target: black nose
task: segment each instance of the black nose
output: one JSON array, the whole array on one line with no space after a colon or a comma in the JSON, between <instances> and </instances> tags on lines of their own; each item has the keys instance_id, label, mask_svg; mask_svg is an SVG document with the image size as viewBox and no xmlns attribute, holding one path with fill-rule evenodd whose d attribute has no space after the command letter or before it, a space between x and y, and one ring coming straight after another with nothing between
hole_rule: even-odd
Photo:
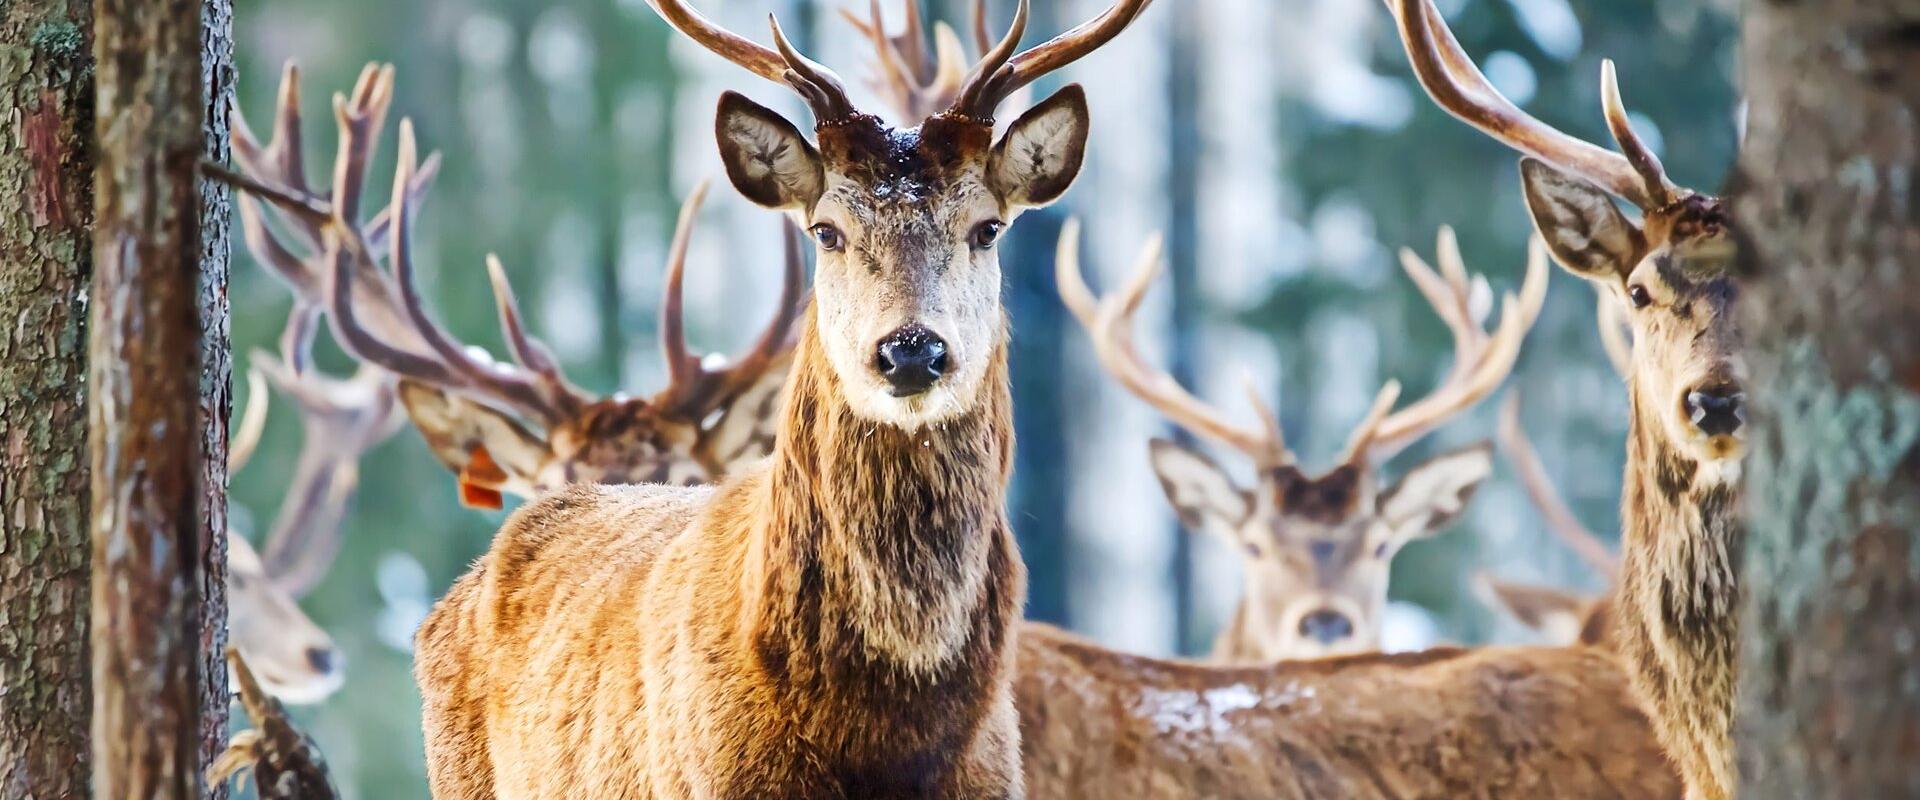
<instances>
[{"instance_id":1,"label":"black nose","mask_svg":"<svg viewBox=\"0 0 1920 800\"><path fill-rule=\"evenodd\" d=\"M1691 422L1701 433L1710 436L1731 435L1744 424L1744 394L1737 386L1719 386L1691 390L1686 394L1685 407Z\"/></svg>"},{"instance_id":2,"label":"black nose","mask_svg":"<svg viewBox=\"0 0 1920 800\"><path fill-rule=\"evenodd\" d=\"M942 339L924 326L913 324L897 329L881 340L878 346L875 361L875 369L891 384L891 394L896 397L906 397L922 393L932 386L948 367L947 346Z\"/></svg>"},{"instance_id":3,"label":"black nose","mask_svg":"<svg viewBox=\"0 0 1920 800\"><path fill-rule=\"evenodd\" d=\"M1325 608L1310 613L1301 619L1298 627L1299 633L1323 644L1330 644L1350 637L1353 632L1352 622L1343 614Z\"/></svg>"},{"instance_id":4,"label":"black nose","mask_svg":"<svg viewBox=\"0 0 1920 800\"><path fill-rule=\"evenodd\" d=\"M305 653L306 659L315 672L323 674L331 673L334 662L334 653L332 649L320 647L309 647Z\"/></svg>"}]
</instances>

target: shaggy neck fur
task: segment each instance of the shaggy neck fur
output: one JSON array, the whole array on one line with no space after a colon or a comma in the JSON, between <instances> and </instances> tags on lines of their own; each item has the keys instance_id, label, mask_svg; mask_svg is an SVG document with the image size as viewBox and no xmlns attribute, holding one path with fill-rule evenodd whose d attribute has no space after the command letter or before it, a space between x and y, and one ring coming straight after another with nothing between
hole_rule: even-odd
<instances>
[{"instance_id":1,"label":"shaggy neck fur","mask_svg":"<svg viewBox=\"0 0 1920 800\"><path fill-rule=\"evenodd\" d=\"M1738 516L1740 492L1737 476L1724 481L1665 439L1663 425L1636 396L1629 441L1623 502L1624 566L1616 600L1616 641L1636 688L1648 703L1664 746L1688 780L1690 797L1717 800L1731 796L1734 781L1730 735L1739 590L1736 580L1745 528Z\"/></svg>"},{"instance_id":2,"label":"shaggy neck fur","mask_svg":"<svg viewBox=\"0 0 1920 800\"><path fill-rule=\"evenodd\" d=\"M778 699L828 758L848 764L844 784L891 795L918 791L894 782L936 783L994 718L1011 718L1008 659L1011 630L1023 601L1024 575L1004 513L1004 495L1012 457L1012 423L1002 340L971 412L915 433L861 419L850 410L809 320L802 340L761 502L767 503L766 527L748 548L743 597L753 655Z\"/></svg>"}]
</instances>

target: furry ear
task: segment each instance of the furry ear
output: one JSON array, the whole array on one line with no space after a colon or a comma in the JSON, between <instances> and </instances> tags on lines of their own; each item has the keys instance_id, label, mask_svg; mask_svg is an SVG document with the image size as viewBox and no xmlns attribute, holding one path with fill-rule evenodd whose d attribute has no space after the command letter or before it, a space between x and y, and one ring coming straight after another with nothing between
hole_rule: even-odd
<instances>
[{"instance_id":1,"label":"furry ear","mask_svg":"<svg viewBox=\"0 0 1920 800\"><path fill-rule=\"evenodd\" d=\"M824 191L824 166L819 153L795 127L783 117L735 92L727 91L721 96L716 117L716 134L722 159L730 180L739 192L754 203L773 209L808 208Z\"/></svg>"},{"instance_id":2,"label":"furry ear","mask_svg":"<svg viewBox=\"0 0 1920 800\"><path fill-rule=\"evenodd\" d=\"M730 403L711 427L702 432L699 445L709 461L729 475L771 453L776 435L784 389L790 369L786 364L769 370Z\"/></svg>"},{"instance_id":3,"label":"furry ear","mask_svg":"<svg viewBox=\"0 0 1920 800\"><path fill-rule=\"evenodd\" d=\"M485 508L501 508L503 503L502 493L530 497L534 493L535 479L549 453L546 443L511 418L491 408L414 381L401 380L397 392L414 425L437 458L459 477L462 504Z\"/></svg>"},{"instance_id":4,"label":"furry ear","mask_svg":"<svg viewBox=\"0 0 1920 800\"><path fill-rule=\"evenodd\" d=\"M1387 553L1395 552L1408 541L1432 534L1457 518L1479 484L1490 475L1492 467L1491 444L1483 443L1435 457L1413 468L1379 499L1379 517L1387 528Z\"/></svg>"},{"instance_id":5,"label":"furry ear","mask_svg":"<svg viewBox=\"0 0 1920 800\"><path fill-rule=\"evenodd\" d=\"M1548 587L1516 583L1481 574L1477 581L1483 602L1506 611L1518 621L1530 629L1543 634L1550 644L1569 645L1578 641L1585 642L1583 629L1590 612L1591 601L1570 592Z\"/></svg>"},{"instance_id":6,"label":"furry ear","mask_svg":"<svg viewBox=\"0 0 1920 800\"><path fill-rule=\"evenodd\" d=\"M1645 251L1644 237L1639 227L1624 215L1605 192L1585 181L1560 171L1533 157L1521 159L1522 184L1526 202L1536 227L1555 259L1572 273L1591 280L1618 280L1632 271Z\"/></svg>"},{"instance_id":7,"label":"furry ear","mask_svg":"<svg viewBox=\"0 0 1920 800\"><path fill-rule=\"evenodd\" d=\"M1251 511L1251 500L1214 461L1203 454L1169 440L1156 438L1150 441L1150 461L1170 502L1184 525L1192 530L1203 530L1236 542L1241 539L1239 528Z\"/></svg>"},{"instance_id":8,"label":"furry ear","mask_svg":"<svg viewBox=\"0 0 1920 800\"><path fill-rule=\"evenodd\" d=\"M1078 84L1069 84L1019 117L994 147L988 166L988 176L994 190L1011 206L1037 207L1052 203L1071 185L1083 165L1090 122L1084 91Z\"/></svg>"}]
</instances>

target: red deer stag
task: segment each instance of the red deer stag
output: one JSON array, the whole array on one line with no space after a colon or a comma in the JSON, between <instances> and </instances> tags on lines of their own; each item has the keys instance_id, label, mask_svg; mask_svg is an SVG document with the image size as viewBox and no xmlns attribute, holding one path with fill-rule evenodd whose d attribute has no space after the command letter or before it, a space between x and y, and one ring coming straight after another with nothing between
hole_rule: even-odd
<instances>
[{"instance_id":1,"label":"red deer stag","mask_svg":"<svg viewBox=\"0 0 1920 800\"><path fill-rule=\"evenodd\" d=\"M1016 54L1028 10L1022 2L1009 33L971 72L952 106L911 128L891 129L853 107L834 73L798 54L774 24L772 49L716 27L682 2L659 0L654 8L687 37L748 70L798 91L816 117L814 142L773 112L731 92L720 99L715 131L729 176L742 195L801 221L817 242L816 295L803 324L772 455L714 488L573 486L524 504L501 529L489 553L436 605L416 639L432 790L439 797L1023 797L1009 658L1025 581L1003 509L1013 434L1006 363L1007 329L995 243L1012 218L1065 192L1081 166L1089 124L1083 91L1071 86L1035 106L994 140L994 110L1007 94L1088 54L1124 30L1146 0L1125 0L1059 38ZM328 226L329 254L343 263L367 251L352 227ZM414 161L403 138L396 184L404 192Z\"/></svg>"},{"instance_id":2,"label":"red deer stag","mask_svg":"<svg viewBox=\"0 0 1920 800\"><path fill-rule=\"evenodd\" d=\"M572 482L630 483L635 482L705 483L769 451L774 408L790 357L805 277L796 232L790 232L781 296L772 319L745 355L722 367L689 351L684 331L681 288L688 241L705 188L697 188L682 207L669 258L659 329L670 385L650 398L591 397L569 382L545 347L526 331L502 267L490 256L487 266L513 364L500 363L456 341L433 321L416 286L406 234L438 168L437 152L409 172L407 197L361 223L355 213L371 154L392 100L393 69L370 64L336 108L341 143L330 190L324 196L310 189L303 169L298 71L289 65L283 77L271 141L263 147L236 113L234 153L241 174L215 170L216 175L239 186L243 229L256 257L288 283L302 300L326 308L337 339L355 356L401 377L399 396L435 455L460 477L461 499L471 505L499 508L506 493L525 497ZM324 247L329 228L337 225L366 247L330 252ZM284 235L270 227L261 201L276 209ZM411 126L401 122L401 148L413 151ZM392 244L391 272L377 266Z\"/></svg>"},{"instance_id":3,"label":"red deer stag","mask_svg":"<svg viewBox=\"0 0 1920 800\"><path fill-rule=\"evenodd\" d=\"M254 795L262 800L333 800L338 797L326 765L316 744L293 725L284 708L261 684L238 648L230 647L226 654L235 692L254 728L234 734L228 746L207 769L205 777L209 785L221 785L236 779L243 782L250 774L256 790Z\"/></svg>"},{"instance_id":4,"label":"red deer stag","mask_svg":"<svg viewBox=\"0 0 1920 800\"><path fill-rule=\"evenodd\" d=\"M1674 184L1629 124L1610 61L1603 64L1601 84L1605 118L1620 151L1616 153L1566 135L1521 111L1498 93L1474 65L1429 0L1391 0L1401 37L1419 81L1442 108L1525 155L1520 164L1524 194L1534 222L1561 266L1604 287L1628 308L1634 342L1628 383L1632 410L1622 505L1624 566L1613 602L1612 641L1626 662L1635 686L1651 705L1660 739L1687 779L1690 795L1701 800L1728 799L1737 784L1730 743L1739 590L1735 566L1745 533L1739 514L1745 409L1735 281L1727 269L1733 249L1729 214L1720 200ZM1616 196L1642 212L1637 223L1614 206Z\"/></svg>"},{"instance_id":5,"label":"red deer stag","mask_svg":"<svg viewBox=\"0 0 1920 800\"><path fill-rule=\"evenodd\" d=\"M1081 277L1077 254L1078 224L1070 221L1063 231L1056 262L1059 295L1092 338L1099 362L1128 390L1195 435L1233 448L1254 459L1259 485L1248 491L1205 454L1167 439L1152 440L1149 455L1167 496L1188 529L1215 534L1243 552L1244 595L1230 622L1214 642L1213 660L1239 664L1377 650L1391 560L1408 541L1433 534L1455 519L1492 465L1488 446L1479 445L1443 454L1411 468L1399 482L1383 487L1375 466L1483 400L1507 378L1545 295L1547 270L1544 250L1532 248L1520 298L1509 296L1500 323L1491 334L1481 326L1488 304L1471 299L1488 296L1483 276L1469 277L1449 229L1440 230L1437 272L1409 250L1400 253L1405 271L1453 333L1454 362L1442 381L1422 400L1390 415L1399 385L1387 383L1333 470L1313 476L1299 468L1272 411L1250 392L1261 423L1257 428L1235 424L1140 357L1132 341L1132 317L1160 266L1158 241L1149 242L1124 290L1097 300Z\"/></svg>"}]
</instances>

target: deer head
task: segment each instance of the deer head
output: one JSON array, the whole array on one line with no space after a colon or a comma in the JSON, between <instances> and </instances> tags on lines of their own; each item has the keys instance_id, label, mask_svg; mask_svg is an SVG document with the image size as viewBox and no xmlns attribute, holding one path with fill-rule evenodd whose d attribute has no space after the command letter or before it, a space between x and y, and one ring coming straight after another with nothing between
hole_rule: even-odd
<instances>
[{"instance_id":1,"label":"deer head","mask_svg":"<svg viewBox=\"0 0 1920 800\"><path fill-rule=\"evenodd\" d=\"M1234 424L1143 359L1132 342L1131 319L1160 265L1159 241L1148 242L1126 287L1104 299L1094 297L1078 267L1077 222L1069 222L1062 234L1056 265L1061 297L1092 338L1098 360L1122 385L1190 433L1236 449L1254 460L1259 486L1244 490L1213 459L1188 446L1158 438L1149 445L1152 464L1184 525L1222 537L1242 552L1247 591L1235 622L1216 646L1216 657L1249 661L1363 651L1377 647L1391 560L1408 541L1432 534L1454 519L1491 468L1489 447L1480 445L1440 455L1409 470L1398 482L1383 486L1375 466L1483 399L1506 378L1545 295L1545 255L1536 242L1520 297L1508 296L1498 327L1490 333L1481 327L1486 303L1471 298L1488 296L1483 277L1469 279L1449 230L1441 229L1438 273L1410 251L1402 251L1402 266L1453 332L1455 362L1439 386L1424 399L1392 414L1399 386L1389 381L1352 435L1336 467L1316 475L1301 468L1286 445L1276 415L1250 391L1261 424L1256 428Z\"/></svg>"},{"instance_id":2,"label":"deer head","mask_svg":"<svg viewBox=\"0 0 1920 800\"><path fill-rule=\"evenodd\" d=\"M1637 429L1673 459L1703 466L1691 477L1719 485L1735 477L1744 435L1744 369L1740 356L1740 335L1733 308L1738 292L1727 272L1733 249L1727 210L1718 199L1672 184L1658 159L1631 130L1611 61L1603 62L1601 80L1604 113L1619 154L1562 133L1522 111L1497 92L1468 57L1429 0L1389 0L1417 79L1442 108L1522 153L1522 183L1529 210L1556 261L1571 272L1596 283L1625 305L1635 344L1629 379ZM1642 218L1633 221L1613 203L1616 197L1637 206Z\"/></svg>"},{"instance_id":3,"label":"deer head","mask_svg":"<svg viewBox=\"0 0 1920 800\"><path fill-rule=\"evenodd\" d=\"M681 287L691 227L706 189L697 187L682 207L668 261L659 335L670 375L669 385L651 397L591 396L569 382L545 346L527 332L502 265L490 255L487 265L512 363L502 363L456 341L431 319L415 283L410 240L413 220L437 170L437 153L418 160L411 125L403 119L392 204L363 223L357 214L360 190L392 97L393 70L369 65L350 94L334 97L340 142L331 188L324 196L309 189L302 165L298 72L289 65L283 78L271 141L262 147L237 112L234 151L240 174L214 169L215 174L245 190L240 199L244 231L256 255L307 300L325 308L337 339L357 357L400 377L399 396L435 455L460 477L461 498L470 505L499 508L505 494L527 496L570 482L628 483L641 482L703 483L714 480L735 464L764 455L771 441L771 420L803 298L804 270L794 232L789 232L783 292L773 317L748 351L724 367L689 351L683 328ZM287 237L269 226L260 201L270 202Z\"/></svg>"},{"instance_id":4,"label":"deer head","mask_svg":"<svg viewBox=\"0 0 1920 800\"><path fill-rule=\"evenodd\" d=\"M995 141L994 114L1003 99L1043 75L1078 59L1117 35L1146 4L1146 0L1123 0L1088 22L1030 50L1015 52L1027 21L1028 4L1021 0L1010 29L960 81L950 104L910 128L896 128L854 108L838 75L798 53L771 19L772 49L719 28L680 0L654 0L655 11L690 39L751 72L797 91L812 111L815 123L812 141L786 119L734 92L722 96L715 125L721 156L735 188L755 203L785 212L816 240L814 326L840 395L860 418L911 430L946 421L971 407L1006 334L996 242L1023 209L1049 204L1067 189L1082 165L1089 122L1083 91L1071 84L1024 113Z\"/></svg>"},{"instance_id":5,"label":"deer head","mask_svg":"<svg viewBox=\"0 0 1920 800\"><path fill-rule=\"evenodd\" d=\"M329 377L311 368L309 353L318 311L296 303L281 341L281 358L258 352L251 355L249 400L229 455L229 472L237 472L252 456L263 430L272 393L291 400L303 424L302 443L293 474L263 545L264 555L238 534L229 535L229 630L231 642L254 666L263 686L274 696L291 703L316 703L337 690L344 680L344 660L328 634L303 613L296 602L322 580L338 551L342 523L357 483L359 457L395 432L401 422L390 379L376 368L364 367L349 380Z\"/></svg>"}]
</instances>

